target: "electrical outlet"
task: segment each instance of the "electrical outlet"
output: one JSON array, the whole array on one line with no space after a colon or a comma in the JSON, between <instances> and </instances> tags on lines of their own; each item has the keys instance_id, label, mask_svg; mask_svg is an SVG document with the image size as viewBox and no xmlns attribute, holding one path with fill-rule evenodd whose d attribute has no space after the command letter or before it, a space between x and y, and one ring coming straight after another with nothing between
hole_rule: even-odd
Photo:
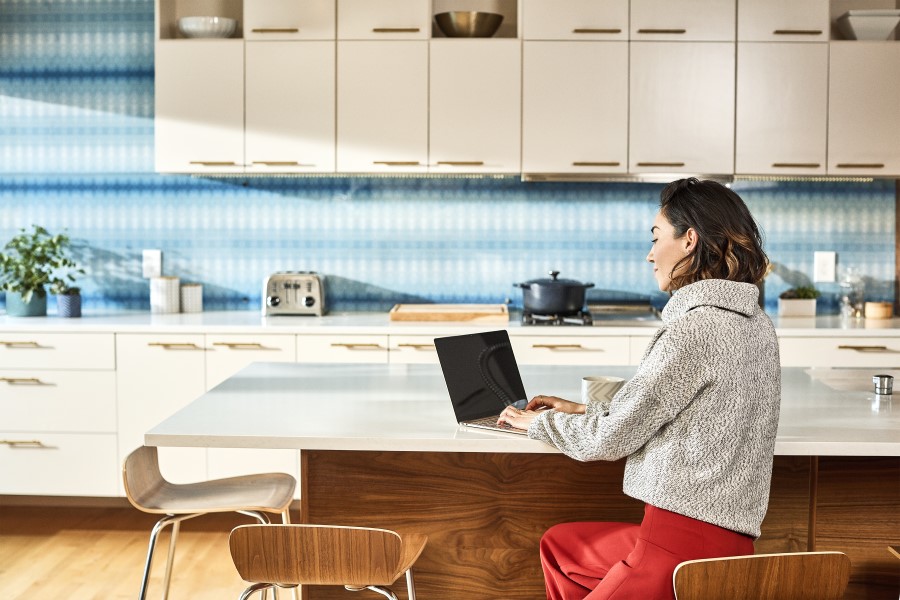
<instances>
[{"instance_id":1,"label":"electrical outlet","mask_svg":"<svg viewBox=\"0 0 900 600\"><path fill-rule=\"evenodd\" d=\"M836 281L836 252L830 251L816 251L814 254L814 282L821 282L823 283Z\"/></svg>"},{"instance_id":2,"label":"electrical outlet","mask_svg":"<svg viewBox=\"0 0 900 600\"><path fill-rule=\"evenodd\" d=\"M162 250L149 249L142 252L142 272L144 278L162 277Z\"/></svg>"}]
</instances>

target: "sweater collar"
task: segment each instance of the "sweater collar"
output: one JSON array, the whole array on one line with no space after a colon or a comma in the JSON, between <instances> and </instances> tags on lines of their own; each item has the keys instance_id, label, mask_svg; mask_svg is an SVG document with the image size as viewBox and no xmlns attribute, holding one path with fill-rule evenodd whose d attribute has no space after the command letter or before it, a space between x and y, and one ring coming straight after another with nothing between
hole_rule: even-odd
<instances>
[{"instance_id":1,"label":"sweater collar","mask_svg":"<svg viewBox=\"0 0 900 600\"><path fill-rule=\"evenodd\" d=\"M719 279L700 280L675 291L662 312L662 319L666 323L685 314L695 308L702 306L710 306L742 314L749 317L759 309L758 304L759 289L756 285Z\"/></svg>"}]
</instances>

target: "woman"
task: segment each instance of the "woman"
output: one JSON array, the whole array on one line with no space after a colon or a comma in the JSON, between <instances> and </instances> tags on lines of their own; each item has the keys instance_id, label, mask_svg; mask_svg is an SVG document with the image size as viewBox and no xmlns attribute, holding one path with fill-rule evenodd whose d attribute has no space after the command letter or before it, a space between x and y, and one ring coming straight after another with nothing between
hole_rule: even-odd
<instances>
[{"instance_id":1,"label":"woman","mask_svg":"<svg viewBox=\"0 0 900 600\"><path fill-rule=\"evenodd\" d=\"M548 599L639 599L674 598L672 576L675 566L684 560L751 554L767 508L780 399L780 371L777 341L772 323L758 306L758 284L766 272L767 262L757 226L740 196L718 183L690 178L669 183L661 193L660 209L651 228L652 244L648 257L660 289L672 295L662 313L663 324L651 342L635 374L608 403L594 402L585 405L550 396L537 396L522 410L508 406L499 419L527 431L530 438L544 440L578 461L626 459L623 493L646 503L641 525L617 523L565 523L550 528L540 543Z\"/></svg>"}]
</instances>

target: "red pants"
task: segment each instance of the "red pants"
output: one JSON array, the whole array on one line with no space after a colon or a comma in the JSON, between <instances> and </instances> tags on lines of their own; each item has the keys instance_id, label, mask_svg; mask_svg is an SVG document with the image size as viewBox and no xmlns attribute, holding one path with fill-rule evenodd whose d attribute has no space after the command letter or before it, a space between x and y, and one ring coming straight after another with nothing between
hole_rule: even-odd
<instances>
[{"instance_id":1,"label":"red pants","mask_svg":"<svg viewBox=\"0 0 900 600\"><path fill-rule=\"evenodd\" d=\"M745 535L646 504L644 520L640 525L608 522L583 522L559 524L549 529L541 540L540 553L548 600L643 600L674 599L672 578L675 567L682 561L726 556L753 555L753 538Z\"/></svg>"}]
</instances>

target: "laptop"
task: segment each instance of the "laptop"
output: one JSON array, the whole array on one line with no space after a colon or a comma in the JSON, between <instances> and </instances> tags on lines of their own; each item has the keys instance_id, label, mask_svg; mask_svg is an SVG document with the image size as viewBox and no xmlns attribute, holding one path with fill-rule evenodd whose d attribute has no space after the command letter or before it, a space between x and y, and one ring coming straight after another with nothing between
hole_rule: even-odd
<instances>
[{"instance_id":1,"label":"laptop","mask_svg":"<svg viewBox=\"0 0 900 600\"><path fill-rule=\"evenodd\" d=\"M434 342L457 421L467 427L527 435L525 431L506 424L497 425L498 416L506 406L512 405L523 409L528 401L507 331L500 330L472 334L435 338Z\"/></svg>"}]
</instances>

